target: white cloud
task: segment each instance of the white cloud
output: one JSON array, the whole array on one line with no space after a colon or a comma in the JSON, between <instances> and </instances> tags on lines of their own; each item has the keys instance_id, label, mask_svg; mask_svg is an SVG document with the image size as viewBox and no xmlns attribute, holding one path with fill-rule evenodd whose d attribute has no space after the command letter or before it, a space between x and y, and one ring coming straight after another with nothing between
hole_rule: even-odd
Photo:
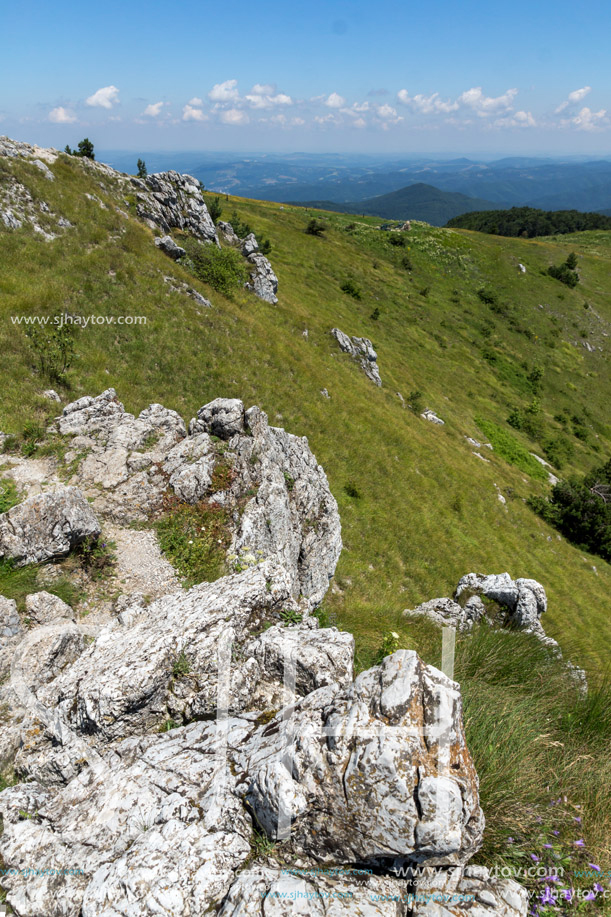
<instances>
[{"instance_id":1,"label":"white cloud","mask_svg":"<svg viewBox=\"0 0 611 917\"><path fill-rule=\"evenodd\" d=\"M193 98L189 100L187 104L191 106L198 107L202 107L204 103L202 99L198 97L193 97Z\"/></svg>"},{"instance_id":2,"label":"white cloud","mask_svg":"<svg viewBox=\"0 0 611 917\"><path fill-rule=\"evenodd\" d=\"M149 104L145 109L143 113L141 113L145 116L154 117L159 117L164 104L163 100L158 102Z\"/></svg>"},{"instance_id":3,"label":"white cloud","mask_svg":"<svg viewBox=\"0 0 611 917\"><path fill-rule=\"evenodd\" d=\"M481 87L474 87L462 93L458 98L458 103L474 110L480 115L485 116L492 114L498 111L509 110L513 107L513 101L518 92L515 88L507 90L505 93L497 97L488 97L484 95Z\"/></svg>"},{"instance_id":4,"label":"white cloud","mask_svg":"<svg viewBox=\"0 0 611 917\"><path fill-rule=\"evenodd\" d=\"M589 107L583 107L575 116L569 119L565 119L560 122L563 127L573 126L579 130L588 131L595 131L600 129L609 125L609 120L606 109L602 109L597 112L593 112Z\"/></svg>"},{"instance_id":5,"label":"white cloud","mask_svg":"<svg viewBox=\"0 0 611 917\"><path fill-rule=\"evenodd\" d=\"M360 117L353 122L354 126L355 127L361 129L366 127L366 122L364 118Z\"/></svg>"},{"instance_id":6,"label":"white cloud","mask_svg":"<svg viewBox=\"0 0 611 917\"><path fill-rule=\"evenodd\" d=\"M49 121L59 124L65 124L77 122L77 118L75 114L66 108L60 106L50 110L48 117Z\"/></svg>"},{"instance_id":7,"label":"white cloud","mask_svg":"<svg viewBox=\"0 0 611 917\"><path fill-rule=\"evenodd\" d=\"M536 121L531 112L520 110L503 118L497 119L494 123L495 127L536 127Z\"/></svg>"},{"instance_id":8,"label":"white cloud","mask_svg":"<svg viewBox=\"0 0 611 917\"><path fill-rule=\"evenodd\" d=\"M250 93L245 96L245 100L252 108L259 109L267 109L271 107L293 105L293 100L289 95L282 93L276 93L274 86L255 84Z\"/></svg>"},{"instance_id":9,"label":"white cloud","mask_svg":"<svg viewBox=\"0 0 611 917\"><path fill-rule=\"evenodd\" d=\"M208 120L208 116L199 108L187 103L183 108L182 121L195 121L202 122Z\"/></svg>"},{"instance_id":10,"label":"white cloud","mask_svg":"<svg viewBox=\"0 0 611 917\"><path fill-rule=\"evenodd\" d=\"M93 95L92 95L86 99L86 105L93 107L101 107L107 109L111 109L113 105L119 103L119 89L113 85L98 89Z\"/></svg>"},{"instance_id":11,"label":"white cloud","mask_svg":"<svg viewBox=\"0 0 611 917\"><path fill-rule=\"evenodd\" d=\"M247 114L243 111L235 108L232 108L221 112L220 117L223 123L231 125L239 125L248 123L249 119Z\"/></svg>"},{"instance_id":12,"label":"white cloud","mask_svg":"<svg viewBox=\"0 0 611 917\"><path fill-rule=\"evenodd\" d=\"M591 86L586 86L569 93L567 98L556 108L555 113L557 114L563 111L571 105L577 104L591 92Z\"/></svg>"},{"instance_id":13,"label":"white cloud","mask_svg":"<svg viewBox=\"0 0 611 917\"><path fill-rule=\"evenodd\" d=\"M440 98L438 93L436 92L427 97L421 94L410 97L408 91L404 89L399 91L397 95L398 101L405 105L408 105L417 111L423 114L438 113L440 112L447 113L457 110L459 106L458 102L445 101Z\"/></svg>"},{"instance_id":14,"label":"white cloud","mask_svg":"<svg viewBox=\"0 0 611 917\"><path fill-rule=\"evenodd\" d=\"M346 105L346 100L342 96L335 92L332 92L327 98L324 103L327 107L332 108L341 108Z\"/></svg>"},{"instance_id":15,"label":"white cloud","mask_svg":"<svg viewBox=\"0 0 611 917\"><path fill-rule=\"evenodd\" d=\"M208 98L212 101L217 102L236 102L239 98L239 93L237 89L237 80L233 79L214 85L212 89L208 94Z\"/></svg>"},{"instance_id":16,"label":"white cloud","mask_svg":"<svg viewBox=\"0 0 611 917\"><path fill-rule=\"evenodd\" d=\"M387 104L377 106L377 116L385 120L392 119L397 117L397 113L395 109L391 106Z\"/></svg>"},{"instance_id":17,"label":"white cloud","mask_svg":"<svg viewBox=\"0 0 611 917\"><path fill-rule=\"evenodd\" d=\"M291 124L295 126L302 126L305 124L305 120L303 118L299 117L295 117L291 120Z\"/></svg>"}]
</instances>

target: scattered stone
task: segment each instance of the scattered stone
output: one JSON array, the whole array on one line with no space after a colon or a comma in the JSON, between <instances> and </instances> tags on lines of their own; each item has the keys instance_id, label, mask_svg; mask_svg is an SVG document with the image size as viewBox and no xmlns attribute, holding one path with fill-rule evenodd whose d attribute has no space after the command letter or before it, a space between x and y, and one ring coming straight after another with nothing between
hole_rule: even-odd
<instances>
[{"instance_id":1,"label":"scattered stone","mask_svg":"<svg viewBox=\"0 0 611 917\"><path fill-rule=\"evenodd\" d=\"M520 272L521 273L525 274L526 272L526 268L523 264L519 263L518 264L518 268Z\"/></svg>"},{"instance_id":2,"label":"scattered stone","mask_svg":"<svg viewBox=\"0 0 611 917\"><path fill-rule=\"evenodd\" d=\"M377 362L377 354L373 347L372 343L369 339L354 337L351 338L339 329L334 327L330 332L336 339L342 351L346 352L359 361L360 365L369 379L380 387L382 383Z\"/></svg>"},{"instance_id":3,"label":"scattered stone","mask_svg":"<svg viewBox=\"0 0 611 917\"><path fill-rule=\"evenodd\" d=\"M230 245L237 247L240 245L240 240L230 223L222 221L218 221L216 225L217 231L221 233L225 242Z\"/></svg>"},{"instance_id":4,"label":"scattered stone","mask_svg":"<svg viewBox=\"0 0 611 917\"><path fill-rule=\"evenodd\" d=\"M155 245L162 251L171 258L176 261L185 256L186 254L186 250L176 244L172 238L168 235L159 238L155 238Z\"/></svg>"},{"instance_id":5,"label":"scattered stone","mask_svg":"<svg viewBox=\"0 0 611 917\"><path fill-rule=\"evenodd\" d=\"M270 262L265 256L258 252L254 252L248 256L247 260L255 268L252 272L250 281L245 284L246 288L253 291L259 298L272 304L276 304L279 301L276 295L278 288L278 279L273 270Z\"/></svg>"},{"instance_id":6,"label":"scattered stone","mask_svg":"<svg viewBox=\"0 0 611 917\"><path fill-rule=\"evenodd\" d=\"M49 168L48 165L39 159L33 159L32 164L38 168L48 180L53 181L55 177L53 173Z\"/></svg>"},{"instance_id":7,"label":"scattered stone","mask_svg":"<svg viewBox=\"0 0 611 917\"><path fill-rule=\"evenodd\" d=\"M445 422L440 418L430 409L427 409L419 415L424 419L425 419L435 424L444 425Z\"/></svg>"},{"instance_id":8,"label":"scattered stone","mask_svg":"<svg viewBox=\"0 0 611 917\"><path fill-rule=\"evenodd\" d=\"M43 391L42 396L46 399L61 403L61 398L55 390L51 389Z\"/></svg>"},{"instance_id":9,"label":"scattered stone","mask_svg":"<svg viewBox=\"0 0 611 917\"><path fill-rule=\"evenodd\" d=\"M164 276L164 282L167 283L171 291L181 293L186 295L193 299L197 304L205 308L212 308L212 303L201 294L193 288L188 286L186 283L178 281L173 278L168 276Z\"/></svg>"},{"instance_id":10,"label":"scattered stone","mask_svg":"<svg viewBox=\"0 0 611 917\"><path fill-rule=\"evenodd\" d=\"M485 607L479 598L474 597L467 602L464 608L452 599L444 597L430 600L418 606L413 610L405 609L403 613L404 617L421 616L426 616L438 624L445 626L451 626L456 628L460 631L470 631L475 623L479 623L485 616Z\"/></svg>"},{"instance_id":11,"label":"scattered stone","mask_svg":"<svg viewBox=\"0 0 611 917\"><path fill-rule=\"evenodd\" d=\"M490 461L483 456L479 452L475 451L472 451L472 454L479 458L482 461L486 463L490 463Z\"/></svg>"},{"instance_id":12,"label":"scattered stone","mask_svg":"<svg viewBox=\"0 0 611 917\"><path fill-rule=\"evenodd\" d=\"M324 398L329 399L330 399L330 395L327 389L325 388L321 390L321 394Z\"/></svg>"},{"instance_id":13,"label":"scattered stone","mask_svg":"<svg viewBox=\"0 0 611 917\"><path fill-rule=\"evenodd\" d=\"M75 547L87 539L97 539L101 531L100 525L90 505L77 488L69 487L29 498L0 516L0 557L11 558L17 566L33 563L41 563L67 555Z\"/></svg>"},{"instance_id":14,"label":"scattered stone","mask_svg":"<svg viewBox=\"0 0 611 917\"><path fill-rule=\"evenodd\" d=\"M192 419L189 425L189 435L192 436L198 433L205 432L225 440L229 439L236 434L244 433L245 427L245 415L243 402L238 399L228 399L218 398L199 409L196 418Z\"/></svg>"}]
</instances>

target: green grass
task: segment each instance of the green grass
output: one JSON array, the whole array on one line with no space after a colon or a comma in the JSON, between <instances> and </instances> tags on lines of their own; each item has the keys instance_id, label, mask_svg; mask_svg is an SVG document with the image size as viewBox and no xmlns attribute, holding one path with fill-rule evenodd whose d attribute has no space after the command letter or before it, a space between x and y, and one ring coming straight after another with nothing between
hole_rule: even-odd
<instances>
[{"instance_id":1,"label":"green grass","mask_svg":"<svg viewBox=\"0 0 611 917\"><path fill-rule=\"evenodd\" d=\"M516 437L507 430L492 422L476 417L475 421L479 429L487 436L495 451L504 459L532 477L541 480L547 480L548 475L545 469L529 452Z\"/></svg>"},{"instance_id":2,"label":"green grass","mask_svg":"<svg viewBox=\"0 0 611 917\"><path fill-rule=\"evenodd\" d=\"M32 564L21 567L16 567L8 560L2 560L0 564L0 595L15 601L20 612L25 612L25 600L28 595L40 591L46 591L57 596L74 608L78 605L80 594L67 574L49 581L45 578L46 567Z\"/></svg>"},{"instance_id":3,"label":"green grass","mask_svg":"<svg viewBox=\"0 0 611 917\"><path fill-rule=\"evenodd\" d=\"M0 514L6 512L21 501L21 496L14 482L10 479L4 478L0 478Z\"/></svg>"},{"instance_id":4,"label":"green grass","mask_svg":"<svg viewBox=\"0 0 611 917\"><path fill-rule=\"evenodd\" d=\"M231 540L231 513L227 508L219 504L203 501L194 505L172 502L169 508L155 523L161 549L183 578L187 586L202 582L212 582L227 572L225 561L225 556Z\"/></svg>"},{"instance_id":5,"label":"green grass","mask_svg":"<svg viewBox=\"0 0 611 917\"><path fill-rule=\"evenodd\" d=\"M344 550L319 617L355 634L358 669L374 664L386 635L397 632L399 645L418 649L427 661L440 665L440 634L430 622L403 618L402 609L451 592L468 571L503 572L539 580L548 592L545 630L560 641L566 658L586 668L593 688L601 682L609 666L611 566L566 542L525 504L526 499L550 491L542 469L524 458L555 441L562 444L563 475L586 472L605 461L611 447L611 383L607 363L611 324L611 233L599 231L529 240L504 238L413 223L404 247L391 244L375 218L316 212L325 233L319 237L304 232L312 214L301 208L234 198L224 207L272 241L271 263L279 279L279 304L272 306L239 287L227 298L155 249L151 230L115 210L127 206L111 179L93 173L79 160L63 156L53 167L57 180L52 184L25 161L1 163L76 227L49 244L26 229L0 232L0 335L4 365L0 428L38 451L51 406L40 395L51 382L41 374L23 330L11 322L10 315L67 311L89 314L146 316L146 325L92 325L75 333L76 360L57 389L65 400L99 392L113 384L128 410L136 413L155 400L191 419L201 405L219 396L238 397L267 411L271 423L307 437L340 506ZM483 636L459 647L457 675L464 685L467 736L476 760L488 823L485 856L502 857L508 818L515 818L526 845L537 842L527 806L543 809L556 790L584 811L584 832L595 856L608 855L608 801L602 786L601 725L593 726L604 695L594 695L591 708L580 707L562 679L522 635ZM188 583L222 575L227 521L199 507L171 511L158 528L164 548ZM378 390L328 334L333 327L373 340L384 385ZM562 263L572 250L579 256L580 284L572 290L547 275L550 265ZM465 437L480 438L476 417L488 424L496 443L487 465L475 457ZM506 424L514 408L526 415L535 394L540 406L531 436ZM205 311L162 281L167 274L194 287L214 303ZM445 421L443 428L429 423L401 404L397 391L408 401L413 392ZM359 288L360 301L340 290L348 277ZM83 197L86 191L105 199L107 211ZM507 499L506 507L498 503L496 486ZM483 303L477 292L493 293Z\"/></svg>"}]
</instances>

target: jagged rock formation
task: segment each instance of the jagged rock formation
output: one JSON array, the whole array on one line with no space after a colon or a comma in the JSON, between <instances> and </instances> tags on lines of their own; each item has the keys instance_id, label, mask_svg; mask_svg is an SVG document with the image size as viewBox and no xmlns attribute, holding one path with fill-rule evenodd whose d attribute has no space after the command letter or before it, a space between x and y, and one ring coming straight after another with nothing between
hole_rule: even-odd
<instances>
[{"instance_id":1,"label":"jagged rock formation","mask_svg":"<svg viewBox=\"0 0 611 917\"><path fill-rule=\"evenodd\" d=\"M92 496L101 518L137 519L153 511L168 490L183 500L211 500L235 509L227 576L162 596L147 606L139 594L121 596L113 619L87 626L63 601L44 591L26 599L30 629L25 632L14 603L0 599L0 674L11 671L0 697L9 713L0 741L0 761L12 760L28 781L0 792L0 856L8 870L1 879L17 917L111 917L152 914L192 917L213 909L228 917L240 914L416 915L432 913L433 894L445 894L445 914L462 917L457 895L467 895L479 917L525 917L525 893L513 882L499 881L464 865L480 846L485 822L479 805L477 776L463 735L460 686L407 650L398 651L353 680L354 638L333 628L321 628L310 612L324 595L341 549L339 517L325 477L304 440L269 426L265 414L234 399L217 399L202 407L187 427L176 413L154 403L134 418L110 389L96 398L85 397L65 407L53 430L71 440L67 460L81 459L74 478ZM308 874L295 877L264 859L251 867L254 823ZM318 875L318 864L350 866L356 862L366 867L366 877ZM441 867L441 876L400 879L397 874L419 864ZM424 910L412 894L429 895ZM24 871L33 861L39 871L35 878Z\"/></svg>"},{"instance_id":2,"label":"jagged rock formation","mask_svg":"<svg viewBox=\"0 0 611 917\"><path fill-rule=\"evenodd\" d=\"M253 267L251 274L251 279L245 286L254 292L259 298L272 304L276 304L279 301L276 295L278 288L278 279L272 268L271 264L265 256L257 251L255 251L248 255L247 260Z\"/></svg>"},{"instance_id":3,"label":"jagged rock formation","mask_svg":"<svg viewBox=\"0 0 611 917\"><path fill-rule=\"evenodd\" d=\"M170 170L165 172L152 174L143 179L132 178L131 183L137 192L137 214L153 228L159 228L167 235L173 227L188 232L201 241L219 244L215 227L204 200L199 182L191 176Z\"/></svg>"},{"instance_id":4,"label":"jagged rock formation","mask_svg":"<svg viewBox=\"0 0 611 917\"><path fill-rule=\"evenodd\" d=\"M428 421L438 425L444 425L445 422L433 411L431 409L427 409L419 415Z\"/></svg>"},{"instance_id":5,"label":"jagged rock formation","mask_svg":"<svg viewBox=\"0 0 611 917\"><path fill-rule=\"evenodd\" d=\"M102 529L90 505L77 488L70 487L26 499L0 516L0 558L9 558L18 566L33 563L40 563L64 556L72 549L87 539L97 539Z\"/></svg>"},{"instance_id":6,"label":"jagged rock formation","mask_svg":"<svg viewBox=\"0 0 611 917\"><path fill-rule=\"evenodd\" d=\"M377 362L377 355L370 340L365 338L350 337L336 327L330 331L335 338L340 346L341 350L349 354L358 361L368 378L380 387L382 383Z\"/></svg>"}]
</instances>

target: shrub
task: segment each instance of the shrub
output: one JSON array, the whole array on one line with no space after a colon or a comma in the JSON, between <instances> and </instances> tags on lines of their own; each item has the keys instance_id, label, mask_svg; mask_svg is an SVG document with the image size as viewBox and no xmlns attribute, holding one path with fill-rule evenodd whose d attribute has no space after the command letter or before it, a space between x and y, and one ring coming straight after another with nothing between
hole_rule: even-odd
<instances>
[{"instance_id":1,"label":"shrub","mask_svg":"<svg viewBox=\"0 0 611 917\"><path fill-rule=\"evenodd\" d=\"M374 311L371 313L370 318L376 322L379 318L381 313L379 308L375 307Z\"/></svg>"},{"instance_id":2,"label":"shrub","mask_svg":"<svg viewBox=\"0 0 611 917\"><path fill-rule=\"evenodd\" d=\"M143 159L139 158L137 161L137 177L141 178L145 178L148 174L146 165Z\"/></svg>"},{"instance_id":3,"label":"shrub","mask_svg":"<svg viewBox=\"0 0 611 917\"><path fill-rule=\"evenodd\" d=\"M571 288L575 287L579 281L579 277L575 269L577 265L577 258L575 253L570 253L565 262L557 266L551 265L547 271L548 275L558 280Z\"/></svg>"},{"instance_id":4,"label":"shrub","mask_svg":"<svg viewBox=\"0 0 611 917\"><path fill-rule=\"evenodd\" d=\"M393 246L398 247L405 247L406 242L405 238L406 237L399 233L390 232L388 236L389 243Z\"/></svg>"},{"instance_id":5,"label":"shrub","mask_svg":"<svg viewBox=\"0 0 611 917\"><path fill-rule=\"evenodd\" d=\"M241 238L243 238L253 232L250 226L247 222L243 222L235 210L231 214L230 222L235 233Z\"/></svg>"},{"instance_id":6,"label":"shrub","mask_svg":"<svg viewBox=\"0 0 611 917\"><path fill-rule=\"evenodd\" d=\"M353 483L349 482L344 486L344 490L346 494L350 497L354 499L360 499L361 494L357 487Z\"/></svg>"},{"instance_id":7,"label":"shrub","mask_svg":"<svg viewBox=\"0 0 611 917\"><path fill-rule=\"evenodd\" d=\"M561 435L549 436L545 438L542 444L545 457L557 468L560 469L564 466L565 462L570 460L574 453L574 446L567 438Z\"/></svg>"},{"instance_id":8,"label":"shrub","mask_svg":"<svg viewBox=\"0 0 611 917\"><path fill-rule=\"evenodd\" d=\"M326 229L325 225L314 218L312 218L308 223L305 229L305 233L311 235L321 237Z\"/></svg>"},{"instance_id":9,"label":"shrub","mask_svg":"<svg viewBox=\"0 0 611 917\"><path fill-rule=\"evenodd\" d=\"M217 223L220 218L222 214L222 206L220 200L220 198L217 194L208 204L208 210L211 218L215 224Z\"/></svg>"},{"instance_id":10,"label":"shrub","mask_svg":"<svg viewBox=\"0 0 611 917\"><path fill-rule=\"evenodd\" d=\"M481 288L477 290L477 295L481 302L488 305L493 305L497 304L498 300L497 296L495 292L489 289Z\"/></svg>"},{"instance_id":11,"label":"shrub","mask_svg":"<svg viewBox=\"0 0 611 917\"><path fill-rule=\"evenodd\" d=\"M75 324L62 322L63 316L56 313L46 325L33 324L26 327L25 332L38 363L39 371L52 381L63 382L67 373L76 355L74 336Z\"/></svg>"},{"instance_id":12,"label":"shrub","mask_svg":"<svg viewBox=\"0 0 611 917\"><path fill-rule=\"evenodd\" d=\"M574 476L557 484L553 488L549 499L533 497L528 502L532 509L549 523L555 526L569 541L611 562L611 459L604 464L582 478Z\"/></svg>"},{"instance_id":13,"label":"shrub","mask_svg":"<svg viewBox=\"0 0 611 917\"><path fill-rule=\"evenodd\" d=\"M422 413L424 409L423 392L419 390L415 390L410 392L408 396L408 403L410 408L414 413L418 415Z\"/></svg>"},{"instance_id":14,"label":"shrub","mask_svg":"<svg viewBox=\"0 0 611 917\"><path fill-rule=\"evenodd\" d=\"M267 255L271 253L272 249L272 245L269 239L263 239L259 246L259 250L263 255Z\"/></svg>"},{"instance_id":15,"label":"shrub","mask_svg":"<svg viewBox=\"0 0 611 917\"><path fill-rule=\"evenodd\" d=\"M188 252L192 263L194 272L198 278L207 283L214 289L226 295L230 295L233 290L243 287L248 277L248 273L240 253L231 248L219 249L214 245L197 243L189 246Z\"/></svg>"},{"instance_id":16,"label":"shrub","mask_svg":"<svg viewBox=\"0 0 611 917\"><path fill-rule=\"evenodd\" d=\"M78 547L77 552L81 562L82 567L94 578L99 578L110 573L116 561L116 556L113 550L116 546L114 542L107 542L91 537L87 537Z\"/></svg>"},{"instance_id":17,"label":"shrub","mask_svg":"<svg viewBox=\"0 0 611 917\"><path fill-rule=\"evenodd\" d=\"M88 138L85 138L79 142L76 149L71 149L69 145L66 145L64 152L69 155L86 158L93 160L95 160L94 145Z\"/></svg>"},{"instance_id":18,"label":"shrub","mask_svg":"<svg viewBox=\"0 0 611 917\"><path fill-rule=\"evenodd\" d=\"M352 279L348 279L341 285L340 289L345 293L353 298L357 300L362 300L362 295L361 290L356 283Z\"/></svg>"},{"instance_id":19,"label":"shrub","mask_svg":"<svg viewBox=\"0 0 611 917\"><path fill-rule=\"evenodd\" d=\"M412 263L410 258L408 255L404 255L401 260L401 265L405 270L410 271L412 270Z\"/></svg>"}]
</instances>

